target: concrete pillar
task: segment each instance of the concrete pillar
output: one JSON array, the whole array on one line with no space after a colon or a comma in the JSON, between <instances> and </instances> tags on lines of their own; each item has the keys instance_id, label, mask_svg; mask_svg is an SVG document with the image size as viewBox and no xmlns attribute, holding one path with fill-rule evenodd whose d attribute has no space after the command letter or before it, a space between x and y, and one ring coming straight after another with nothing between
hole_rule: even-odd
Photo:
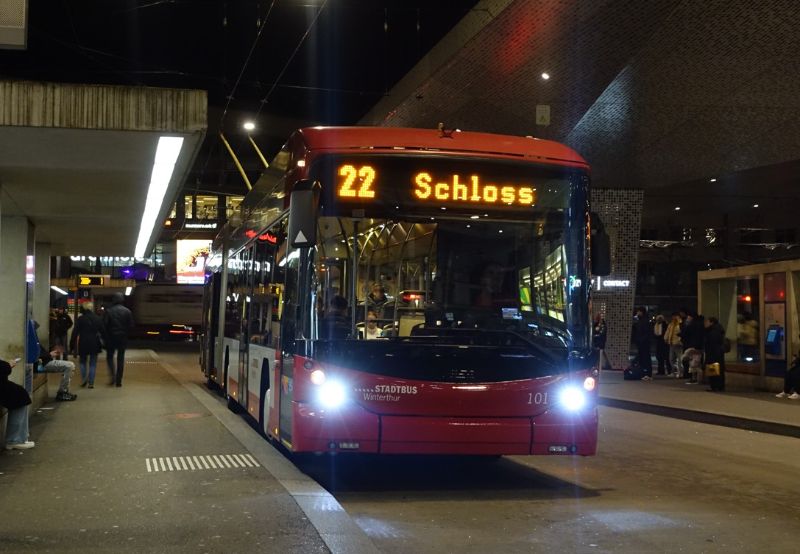
<instances>
[{"instance_id":1,"label":"concrete pillar","mask_svg":"<svg viewBox=\"0 0 800 554\"><path fill-rule=\"evenodd\" d=\"M0 356L6 359L21 358L25 361L26 323L31 314L30 302L32 294L33 270L32 239L33 231L26 217L18 216L1 217L0 226L0 306L2 306L2 317L0 317ZM25 378L26 363L19 363L13 370L11 378L15 382L29 386Z\"/></svg>"},{"instance_id":2,"label":"concrete pillar","mask_svg":"<svg viewBox=\"0 0 800 554\"><path fill-rule=\"evenodd\" d=\"M38 336L42 345L49 345L49 322L50 302L51 292L50 288L51 260L51 244L36 242L34 252L34 273L33 296L33 317L40 325L38 332Z\"/></svg>"},{"instance_id":3,"label":"concrete pillar","mask_svg":"<svg viewBox=\"0 0 800 554\"><path fill-rule=\"evenodd\" d=\"M610 237L612 265L610 275L606 277L597 277L593 278L592 309L594 313L603 312L608 331L605 351L614 370L628 367L637 270L643 196L643 189L592 189L591 194L591 209L600 216Z\"/></svg>"}]
</instances>

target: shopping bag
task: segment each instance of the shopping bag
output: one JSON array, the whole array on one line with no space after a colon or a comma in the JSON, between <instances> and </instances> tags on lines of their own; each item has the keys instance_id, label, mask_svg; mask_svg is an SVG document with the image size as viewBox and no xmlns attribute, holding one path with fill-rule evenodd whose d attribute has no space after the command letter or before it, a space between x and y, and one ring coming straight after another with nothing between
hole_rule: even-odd
<instances>
[{"instance_id":1,"label":"shopping bag","mask_svg":"<svg viewBox=\"0 0 800 554\"><path fill-rule=\"evenodd\" d=\"M720 376L720 364L716 362L705 365L705 373L706 377L713 377Z\"/></svg>"}]
</instances>

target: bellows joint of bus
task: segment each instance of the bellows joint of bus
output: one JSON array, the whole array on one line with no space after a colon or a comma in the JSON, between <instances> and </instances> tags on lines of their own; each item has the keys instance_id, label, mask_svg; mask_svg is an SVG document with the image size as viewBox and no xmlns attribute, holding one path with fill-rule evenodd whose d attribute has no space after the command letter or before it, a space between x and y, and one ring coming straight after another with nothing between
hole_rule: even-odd
<instances>
[{"instance_id":1,"label":"bellows joint of bus","mask_svg":"<svg viewBox=\"0 0 800 554\"><path fill-rule=\"evenodd\" d=\"M604 225L601 219L597 213L592 212L590 215L591 231L590 246L591 244L591 271L593 275L600 276L608 276L611 272L610 240L608 235L605 231Z\"/></svg>"},{"instance_id":2,"label":"bellows joint of bus","mask_svg":"<svg viewBox=\"0 0 800 554\"><path fill-rule=\"evenodd\" d=\"M305 179L297 182L291 194L288 234L291 246L295 248L308 248L316 245L319 198L321 187L319 182Z\"/></svg>"}]
</instances>

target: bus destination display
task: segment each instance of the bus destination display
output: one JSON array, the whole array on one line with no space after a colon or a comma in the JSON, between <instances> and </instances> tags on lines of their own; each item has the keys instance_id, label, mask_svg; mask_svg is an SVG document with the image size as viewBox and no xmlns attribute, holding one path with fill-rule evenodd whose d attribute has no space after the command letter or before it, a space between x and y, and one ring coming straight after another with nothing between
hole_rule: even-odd
<instances>
[{"instance_id":1,"label":"bus destination display","mask_svg":"<svg viewBox=\"0 0 800 554\"><path fill-rule=\"evenodd\" d=\"M417 164L409 164L405 172L395 167L385 167L371 159L369 163L339 163L335 168L335 195L340 200L358 200L365 203L372 201L390 201L401 200L398 196L422 204L445 204L511 206L521 207L537 205L537 188L516 175L504 176L466 169L421 167Z\"/></svg>"}]
</instances>

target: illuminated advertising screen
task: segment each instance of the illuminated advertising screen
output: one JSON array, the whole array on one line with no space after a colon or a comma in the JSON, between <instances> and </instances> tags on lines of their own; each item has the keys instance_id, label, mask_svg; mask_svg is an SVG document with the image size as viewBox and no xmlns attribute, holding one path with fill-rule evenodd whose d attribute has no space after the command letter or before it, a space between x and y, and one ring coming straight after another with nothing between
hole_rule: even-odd
<instances>
[{"instance_id":1,"label":"illuminated advertising screen","mask_svg":"<svg viewBox=\"0 0 800 554\"><path fill-rule=\"evenodd\" d=\"M177 252L176 271L178 284L203 284L205 280L205 265L210 253L212 240L192 240L177 240L176 254Z\"/></svg>"},{"instance_id":2,"label":"illuminated advertising screen","mask_svg":"<svg viewBox=\"0 0 800 554\"><path fill-rule=\"evenodd\" d=\"M313 163L309 176L322 184L324 213L328 215L362 209L367 216L387 215L394 210L424 212L453 210L463 213L491 212L496 215L529 213L536 209L564 209L568 204L571 182L577 180L578 171L568 168L558 168L532 163L430 155L411 156L401 155L326 155Z\"/></svg>"}]
</instances>

